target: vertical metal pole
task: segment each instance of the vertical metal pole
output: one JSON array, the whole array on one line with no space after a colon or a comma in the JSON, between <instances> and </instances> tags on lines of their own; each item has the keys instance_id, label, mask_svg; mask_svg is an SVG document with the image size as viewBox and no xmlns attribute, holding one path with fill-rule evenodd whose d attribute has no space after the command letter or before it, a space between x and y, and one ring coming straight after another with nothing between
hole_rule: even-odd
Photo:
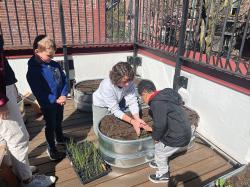
<instances>
[{"instance_id":1,"label":"vertical metal pole","mask_svg":"<svg viewBox=\"0 0 250 187\"><path fill-rule=\"evenodd\" d=\"M69 6L70 20L71 35L71 41L73 46L74 44L74 30L73 25L74 27L73 23L72 12L72 4L71 0L69 0Z\"/></svg>"},{"instance_id":2,"label":"vertical metal pole","mask_svg":"<svg viewBox=\"0 0 250 187\"><path fill-rule=\"evenodd\" d=\"M175 72L173 84L173 89L176 91L178 91L179 87L179 85L178 83L180 75L182 63L182 56L184 55L185 51L185 35L187 19L188 11L189 0L183 0L182 18L180 34L179 44L177 56L177 60L175 70Z\"/></svg>"},{"instance_id":3,"label":"vertical metal pole","mask_svg":"<svg viewBox=\"0 0 250 187\"><path fill-rule=\"evenodd\" d=\"M29 26L27 13L27 9L26 5L25 0L23 0L24 10L25 14L25 18L27 33L28 35L29 45L31 45L31 41L30 32Z\"/></svg>"},{"instance_id":4,"label":"vertical metal pole","mask_svg":"<svg viewBox=\"0 0 250 187\"><path fill-rule=\"evenodd\" d=\"M135 10L134 25L134 44L133 57L136 57L137 56L138 48L137 44L138 40L138 25L139 9L139 0L135 0Z\"/></svg>"},{"instance_id":5,"label":"vertical metal pole","mask_svg":"<svg viewBox=\"0 0 250 187\"><path fill-rule=\"evenodd\" d=\"M36 31L36 37L38 34L38 30L36 16L36 12L34 2L34 0L32 0L32 6L34 18L35 27Z\"/></svg>"},{"instance_id":6,"label":"vertical metal pole","mask_svg":"<svg viewBox=\"0 0 250 187\"><path fill-rule=\"evenodd\" d=\"M68 88L70 89L69 71L69 66L67 53L66 36L65 30L64 19L63 9L62 4L62 0L59 0L58 2L59 10L60 20L61 30L62 42L63 46L64 60L64 66L67 78L67 80Z\"/></svg>"},{"instance_id":7,"label":"vertical metal pole","mask_svg":"<svg viewBox=\"0 0 250 187\"><path fill-rule=\"evenodd\" d=\"M87 9L86 5L87 6L86 4L86 0L84 0L84 10L85 24L85 40L86 38L85 43L88 43L88 24L87 11L86 13Z\"/></svg>"},{"instance_id":8,"label":"vertical metal pole","mask_svg":"<svg viewBox=\"0 0 250 187\"><path fill-rule=\"evenodd\" d=\"M19 23L19 19L17 7L16 0L14 2L14 3L16 18L16 19L18 30L20 44L22 45L23 43L21 32L20 24Z\"/></svg>"},{"instance_id":9,"label":"vertical metal pole","mask_svg":"<svg viewBox=\"0 0 250 187\"><path fill-rule=\"evenodd\" d=\"M53 18L52 5L52 0L50 0L50 13L51 23L52 29L53 39L55 42L55 35L54 22Z\"/></svg>"},{"instance_id":10,"label":"vertical metal pole","mask_svg":"<svg viewBox=\"0 0 250 187\"><path fill-rule=\"evenodd\" d=\"M135 0L135 9L134 13L135 11L134 24L134 43L133 47L134 45L133 54L133 68L136 76L137 72L137 64L135 62L135 57L137 56L138 48L137 41L138 43L138 25L139 9L139 0ZM131 12L132 14L132 9Z\"/></svg>"},{"instance_id":11,"label":"vertical metal pole","mask_svg":"<svg viewBox=\"0 0 250 187\"><path fill-rule=\"evenodd\" d=\"M5 0L5 8L8 21L8 25L9 31L10 36L12 45L14 45L14 42L13 37L11 24L10 19L9 13L8 9L7 0Z\"/></svg>"},{"instance_id":12,"label":"vertical metal pole","mask_svg":"<svg viewBox=\"0 0 250 187\"><path fill-rule=\"evenodd\" d=\"M81 29L79 28L81 28L80 13L79 8L79 4L78 0L76 1L77 11L77 16L78 30L78 44L79 44L83 43L81 41Z\"/></svg>"},{"instance_id":13,"label":"vertical metal pole","mask_svg":"<svg viewBox=\"0 0 250 187\"><path fill-rule=\"evenodd\" d=\"M42 15L43 27L45 35L47 35L46 26L44 13L43 2L44 1L40 0L41 8Z\"/></svg>"}]
</instances>

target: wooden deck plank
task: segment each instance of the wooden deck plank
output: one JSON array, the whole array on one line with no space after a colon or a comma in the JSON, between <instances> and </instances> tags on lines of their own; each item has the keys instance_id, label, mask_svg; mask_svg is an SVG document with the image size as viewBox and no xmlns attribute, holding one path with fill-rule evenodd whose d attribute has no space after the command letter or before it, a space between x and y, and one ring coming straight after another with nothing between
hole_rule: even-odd
<instances>
[{"instance_id":1,"label":"wooden deck plank","mask_svg":"<svg viewBox=\"0 0 250 187\"><path fill-rule=\"evenodd\" d=\"M155 170L150 168L149 169L148 164L144 164L143 167L139 168L134 168L134 171L130 172L127 171L129 170L124 169L122 170L126 170L125 174L123 173L118 174L117 171L120 171L117 169L112 171L112 172L109 176L105 177L103 177L103 181L98 181L98 180L91 184L91 183L85 186L110 186L111 184L115 186L115 185L124 186L133 186L138 184L143 183L148 180L147 175L148 177L149 173L153 173L154 171ZM204 159L204 158L211 157L211 155L207 153L211 150L207 149L204 149L203 147L204 153L199 155ZM198 158L193 156L196 155L195 151L191 151L193 152L189 153L191 157ZM189 163L186 164L189 165L195 161L192 160L188 160ZM73 185L74 183L73 179L69 182ZM130 182L126 182L128 178L132 181ZM175 169L179 169L177 165Z\"/></svg>"},{"instance_id":2,"label":"wooden deck plank","mask_svg":"<svg viewBox=\"0 0 250 187\"><path fill-rule=\"evenodd\" d=\"M170 163L170 168L173 179L178 180L178 186L197 186L197 184L205 183L214 177L231 169L232 165L230 164L219 155L211 149L201 140L198 139L194 146L185 153L180 154L176 157L173 157ZM44 122L42 116L34 117L35 113L31 111L27 114L28 118L26 126L31 136L29 150L29 157L31 165L37 165L39 169L39 173L44 173L50 175L55 175L59 177L55 185L57 187L73 187L83 186L79 180L68 159L66 158L59 162L52 162L48 157L46 152L47 146L44 134ZM126 169L117 168L113 167L111 172L106 176L85 185L84 186L89 187L99 186L100 187L114 187L112 186L127 187L134 186L143 187L166 186L166 184L154 184L148 180L148 175L155 172L155 170L149 167L147 163L137 167ZM68 100L65 109L64 114L63 129L65 134L77 140L82 140L88 133L92 125L92 116L88 113L83 113L75 110L72 100Z\"/></svg>"},{"instance_id":3,"label":"wooden deck plank","mask_svg":"<svg viewBox=\"0 0 250 187\"><path fill-rule=\"evenodd\" d=\"M0 144L0 166L1 164L6 152L6 145L4 144Z\"/></svg>"},{"instance_id":4,"label":"wooden deck plank","mask_svg":"<svg viewBox=\"0 0 250 187\"><path fill-rule=\"evenodd\" d=\"M209 172L201 176L196 178L196 179L186 182L185 184L181 183L177 186L179 187L183 187L188 186L193 187L202 186L206 184L216 178L214 177L217 176L217 178L220 174L220 176L232 170L232 165L231 165L227 163L224 166L217 168L216 169Z\"/></svg>"}]
</instances>

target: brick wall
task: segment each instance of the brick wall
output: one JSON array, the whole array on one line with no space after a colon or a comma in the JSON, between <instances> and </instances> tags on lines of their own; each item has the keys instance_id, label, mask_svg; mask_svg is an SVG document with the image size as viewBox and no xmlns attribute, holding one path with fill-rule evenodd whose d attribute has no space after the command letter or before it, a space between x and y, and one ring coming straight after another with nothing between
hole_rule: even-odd
<instances>
[{"instance_id":1,"label":"brick wall","mask_svg":"<svg viewBox=\"0 0 250 187\"><path fill-rule=\"evenodd\" d=\"M55 39L58 46L61 46L61 32L59 12L58 1L52 0L6 0L8 1L0 0L0 32L3 34L5 42L5 48L17 47L30 48L36 35L41 34L46 34ZM105 43L105 0L62 0L63 5L65 26L66 33L67 45L73 45L96 44Z\"/></svg>"}]
</instances>

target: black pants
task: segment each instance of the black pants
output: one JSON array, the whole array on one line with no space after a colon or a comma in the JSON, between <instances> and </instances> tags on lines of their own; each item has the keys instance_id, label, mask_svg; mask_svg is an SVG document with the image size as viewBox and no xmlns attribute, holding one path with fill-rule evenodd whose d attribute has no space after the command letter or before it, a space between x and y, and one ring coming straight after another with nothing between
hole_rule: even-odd
<instances>
[{"instance_id":1,"label":"black pants","mask_svg":"<svg viewBox=\"0 0 250 187\"><path fill-rule=\"evenodd\" d=\"M41 108L42 114L43 112L44 119L46 123L45 126L45 135L49 150L54 149L55 149L55 136L57 141L62 140L63 136L62 129L62 125L61 125L63 118L63 113L64 107L58 104L51 104L50 106Z\"/></svg>"}]
</instances>

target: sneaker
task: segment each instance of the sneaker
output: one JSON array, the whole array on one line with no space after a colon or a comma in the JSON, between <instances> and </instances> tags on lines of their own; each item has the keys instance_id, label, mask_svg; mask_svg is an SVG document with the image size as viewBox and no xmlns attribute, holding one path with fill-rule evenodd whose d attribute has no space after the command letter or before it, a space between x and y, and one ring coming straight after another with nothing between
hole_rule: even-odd
<instances>
[{"instance_id":1,"label":"sneaker","mask_svg":"<svg viewBox=\"0 0 250 187\"><path fill-rule=\"evenodd\" d=\"M170 177L170 175L168 171L167 173L160 175L156 174L152 174L149 176L149 180L154 183L165 183L169 181Z\"/></svg>"},{"instance_id":2,"label":"sneaker","mask_svg":"<svg viewBox=\"0 0 250 187\"><path fill-rule=\"evenodd\" d=\"M47 153L50 159L56 161L57 160L61 160L65 158L66 154L62 152L58 152L56 149L50 150L47 149Z\"/></svg>"},{"instance_id":3,"label":"sneaker","mask_svg":"<svg viewBox=\"0 0 250 187\"><path fill-rule=\"evenodd\" d=\"M33 174L38 172L38 168L35 166L29 166L32 173Z\"/></svg>"},{"instance_id":4,"label":"sneaker","mask_svg":"<svg viewBox=\"0 0 250 187\"><path fill-rule=\"evenodd\" d=\"M159 168L158 167L155 161L153 159L149 164L150 167L155 169Z\"/></svg>"},{"instance_id":5,"label":"sneaker","mask_svg":"<svg viewBox=\"0 0 250 187\"><path fill-rule=\"evenodd\" d=\"M61 138L57 140L56 139L56 144L60 145L64 145L71 140L69 139L71 138L66 137L62 137L64 138Z\"/></svg>"},{"instance_id":6,"label":"sneaker","mask_svg":"<svg viewBox=\"0 0 250 187\"><path fill-rule=\"evenodd\" d=\"M54 176L37 175L33 175L31 180L29 181L31 182L25 183L23 182L21 185L21 187L48 187L55 183L56 179L56 177Z\"/></svg>"}]
</instances>

